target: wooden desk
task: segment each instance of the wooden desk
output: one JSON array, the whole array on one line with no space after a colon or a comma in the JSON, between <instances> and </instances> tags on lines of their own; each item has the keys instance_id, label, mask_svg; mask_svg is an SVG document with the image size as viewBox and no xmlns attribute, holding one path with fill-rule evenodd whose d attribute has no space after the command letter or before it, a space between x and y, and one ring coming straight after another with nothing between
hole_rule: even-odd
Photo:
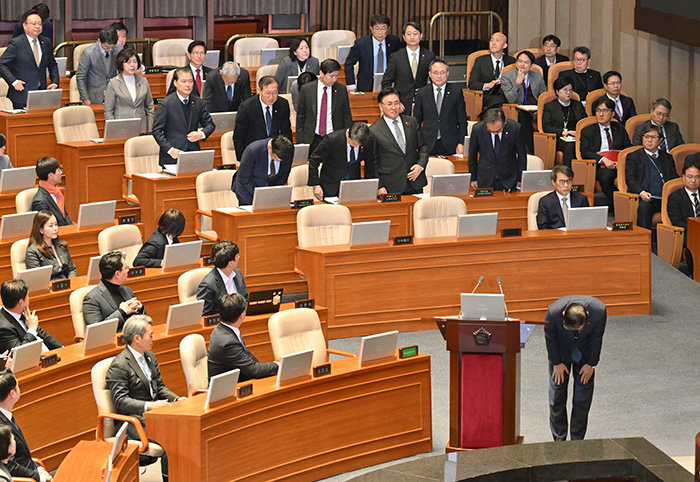
<instances>
[{"instance_id":1,"label":"wooden desk","mask_svg":"<svg viewBox=\"0 0 700 482\"><path fill-rule=\"evenodd\" d=\"M8 191L0 194L0 217L8 214L16 214L15 196L21 191Z\"/></svg>"},{"instance_id":2,"label":"wooden desk","mask_svg":"<svg viewBox=\"0 0 700 482\"><path fill-rule=\"evenodd\" d=\"M692 255L693 259L693 278L696 282L700 282L700 218L688 218L687 223L686 246Z\"/></svg>"},{"instance_id":3,"label":"wooden desk","mask_svg":"<svg viewBox=\"0 0 700 482\"><path fill-rule=\"evenodd\" d=\"M77 480L100 480L107 473L108 461L112 448L112 443L105 441L89 440L81 440L69 453L62 463L53 478L53 482L73 482ZM128 444L126 448L116 459L114 463L110 480L114 482L139 482L139 461L138 446L134 444Z\"/></svg>"},{"instance_id":4,"label":"wooden desk","mask_svg":"<svg viewBox=\"0 0 700 482\"><path fill-rule=\"evenodd\" d=\"M377 99L378 93L371 92L369 93L349 93L349 100L353 121L363 121L371 124L378 120L381 116Z\"/></svg>"},{"instance_id":5,"label":"wooden desk","mask_svg":"<svg viewBox=\"0 0 700 482\"><path fill-rule=\"evenodd\" d=\"M167 73L158 73L154 74L146 74L145 77L149 84L151 90L151 94L153 98L158 98L165 97L167 93L166 79Z\"/></svg>"},{"instance_id":6,"label":"wooden desk","mask_svg":"<svg viewBox=\"0 0 700 482\"><path fill-rule=\"evenodd\" d=\"M306 283L294 271L294 249L298 244L296 222L297 210L286 209L284 210L269 210L252 213L245 212L227 213L214 209L212 213L212 225L220 239L228 239L237 243L241 252L239 267L243 272L248 286L257 289L270 289L281 287L288 293L307 291ZM347 205L355 222L391 219L391 236L407 235L412 232L412 220L411 207L415 199L411 196L403 196L401 202L391 203L355 203Z\"/></svg>"},{"instance_id":7,"label":"wooden desk","mask_svg":"<svg viewBox=\"0 0 700 482\"><path fill-rule=\"evenodd\" d=\"M476 237L458 241L454 238L417 239L413 245L360 247L335 246L295 249L295 267L307 280L310 298L328 308L329 337L334 338L365 335L396 329L407 331L434 329L434 324L420 319L436 316L453 315L460 310L460 292L471 292L480 276L484 275L486 280L479 293L499 293L496 277L501 276L510 316L526 320L542 320L549 304L562 296L575 293L598 297L608 306L608 315L651 314L650 231L636 227L631 231L586 230L567 233L559 230L524 232L522 237L501 238L497 236Z\"/></svg>"},{"instance_id":8,"label":"wooden desk","mask_svg":"<svg viewBox=\"0 0 700 482\"><path fill-rule=\"evenodd\" d=\"M271 480L275 479L316 480L359 468L432 450L431 427L430 358L427 354L412 358L383 361L359 369L357 358L346 358L332 362L332 374L318 379L311 379L276 388L274 377L253 381L253 396L220 404L204 411L205 396L197 396L145 413L149 436L163 446L168 455L170 481Z\"/></svg>"},{"instance_id":9,"label":"wooden desk","mask_svg":"<svg viewBox=\"0 0 700 482\"><path fill-rule=\"evenodd\" d=\"M469 171L468 160L468 156L465 152L465 156L454 156L456 155L444 156L452 162L455 168L455 173L468 173Z\"/></svg>"}]
</instances>

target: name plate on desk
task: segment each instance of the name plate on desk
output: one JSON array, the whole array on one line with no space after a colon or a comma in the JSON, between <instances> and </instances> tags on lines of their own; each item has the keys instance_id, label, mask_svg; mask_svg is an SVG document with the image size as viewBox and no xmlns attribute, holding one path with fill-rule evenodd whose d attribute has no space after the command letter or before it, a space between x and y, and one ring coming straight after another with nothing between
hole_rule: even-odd
<instances>
[{"instance_id":1,"label":"name plate on desk","mask_svg":"<svg viewBox=\"0 0 700 482\"><path fill-rule=\"evenodd\" d=\"M386 193L388 194L383 194L379 196L379 198L380 202L384 203L391 202L400 202L401 200L401 194L399 193Z\"/></svg>"},{"instance_id":2,"label":"name plate on desk","mask_svg":"<svg viewBox=\"0 0 700 482\"><path fill-rule=\"evenodd\" d=\"M46 368L53 365L57 364L60 360L60 358L57 354L54 354L46 356L41 356L40 359L40 364L41 368Z\"/></svg>"},{"instance_id":3,"label":"name plate on desk","mask_svg":"<svg viewBox=\"0 0 700 482\"><path fill-rule=\"evenodd\" d=\"M493 188L479 188L474 191L474 197L486 197L493 196Z\"/></svg>"},{"instance_id":4,"label":"name plate on desk","mask_svg":"<svg viewBox=\"0 0 700 482\"><path fill-rule=\"evenodd\" d=\"M295 308L307 308L314 309L315 305L315 300L313 299L307 299L305 300L299 300L295 302Z\"/></svg>"},{"instance_id":5,"label":"name plate on desk","mask_svg":"<svg viewBox=\"0 0 700 482\"><path fill-rule=\"evenodd\" d=\"M253 391L253 385L251 384L241 386L237 387L237 398L239 399L252 395Z\"/></svg>"},{"instance_id":6,"label":"name plate on desk","mask_svg":"<svg viewBox=\"0 0 700 482\"><path fill-rule=\"evenodd\" d=\"M399 349L399 358L402 359L417 356L419 352L418 350L418 346L417 345L413 345L413 346L404 347Z\"/></svg>"},{"instance_id":7,"label":"name plate on desk","mask_svg":"<svg viewBox=\"0 0 700 482\"><path fill-rule=\"evenodd\" d=\"M51 283L51 290L54 291L59 291L63 290L70 289L71 285L69 279L65 279L61 280L56 280Z\"/></svg>"},{"instance_id":8,"label":"name plate on desk","mask_svg":"<svg viewBox=\"0 0 700 482\"><path fill-rule=\"evenodd\" d=\"M137 216L135 215L129 215L125 216L121 216L118 218L119 222L120 225L129 224L133 224L137 223Z\"/></svg>"},{"instance_id":9,"label":"name plate on desk","mask_svg":"<svg viewBox=\"0 0 700 482\"><path fill-rule=\"evenodd\" d=\"M331 364L329 363L324 363L324 364L313 367L313 376L316 378L324 376L332 374L331 373Z\"/></svg>"},{"instance_id":10,"label":"name plate on desk","mask_svg":"<svg viewBox=\"0 0 700 482\"><path fill-rule=\"evenodd\" d=\"M612 230L615 231L627 231L632 230L633 226L634 225L630 222L614 222L612 226Z\"/></svg>"},{"instance_id":11,"label":"name plate on desk","mask_svg":"<svg viewBox=\"0 0 700 482\"><path fill-rule=\"evenodd\" d=\"M571 192L583 192L584 190L584 185L582 184L574 184L573 186L572 184Z\"/></svg>"},{"instance_id":12,"label":"name plate on desk","mask_svg":"<svg viewBox=\"0 0 700 482\"><path fill-rule=\"evenodd\" d=\"M217 167L216 166L216 170L236 170L236 165L234 164L223 164Z\"/></svg>"},{"instance_id":13,"label":"name plate on desk","mask_svg":"<svg viewBox=\"0 0 700 482\"><path fill-rule=\"evenodd\" d=\"M393 244L396 245L408 245L413 244L413 237L412 235L408 235L406 236L395 236L393 239Z\"/></svg>"},{"instance_id":14,"label":"name plate on desk","mask_svg":"<svg viewBox=\"0 0 700 482\"><path fill-rule=\"evenodd\" d=\"M128 274L128 278L143 276L145 275L145 267L141 266L137 267L134 267L129 269Z\"/></svg>"},{"instance_id":15,"label":"name plate on desk","mask_svg":"<svg viewBox=\"0 0 700 482\"><path fill-rule=\"evenodd\" d=\"M522 229L520 228L505 228L501 230L501 237L505 238L506 237L518 237L522 235Z\"/></svg>"},{"instance_id":16,"label":"name plate on desk","mask_svg":"<svg viewBox=\"0 0 700 482\"><path fill-rule=\"evenodd\" d=\"M212 326L218 324L220 320L220 315L218 314L213 314L215 315L211 315L204 317L204 327Z\"/></svg>"},{"instance_id":17,"label":"name plate on desk","mask_svg":"<svg viewBox=\"0 0 700 482\"><path fill-rule=\"evenodd\" d=\"M69 106L79 106L83 105L82 102L70 102L65 105Z\"/></svg>"},{"instance_id":18,"label":"name plate on desk","mask_svg":"<svg viewBox=\"0 0 700 482\"><path fill-rule=\"evenodd\" d=\"M148 74L156 74L163 73L163 69L160 67L146 67L145 73Z\"/></svg>"},{"instance_id":19,"label":"name plate on desk","mask_svg":"<svg viewBox=\"0 0 700 482\"><path fill-rule=\"evenodd\" d=\"M297 200L293 202L292 209L300 209L314 204L314 200L312 199L305 199L301 200Z\"/></svg>"}]
</instances>

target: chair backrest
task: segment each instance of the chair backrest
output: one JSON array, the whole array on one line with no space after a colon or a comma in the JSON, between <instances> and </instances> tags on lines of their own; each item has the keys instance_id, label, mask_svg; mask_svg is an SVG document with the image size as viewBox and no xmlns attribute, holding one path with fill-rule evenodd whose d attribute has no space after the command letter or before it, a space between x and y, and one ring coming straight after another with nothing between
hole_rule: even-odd
<instances>
[{"instance_id":1,"label":"chair backrest","mask_svg":"<svg viewBox=\"0 0 700 482\"><path fill-rule=\"evenodd\" d=\"M415 203L413 212L414 234L416 238L423 238L457 236L458 220L459 215L467 214L467 210L466 203L460 198L449 196L437 196L433 197L421 199Z\"/></svg>"},{"instance_id":2,"label":"chair backrest","mask_svg":"<svg viewBox=\"0 0 700 482\"><path fill-rule=\"evenodd\" d=\"M8 84L3 80L5 79L0 78L0 109L12 109L12 101L6 97L9 89Z\"/></svg>"},{"instance_id":3,"label":"chair backrest","mask_svg":"<svg viewBox=\"0 0 700 482\"><path fill-rule=\"evenodd\" d=\"M687 156L695 153L700 152L700 143L689 143L685 144L682 144L675 147L668 152L673 156L674 162L676 166L676 170L679 175L682 175L684 162Z\"/></svg>"},{"instance_id":4,"label":"chair backrest","mask_svg":"<svg viewBox=\"0 0 700 482\"><path fill-rule=\"evenodd\" d=\"M185 272L178 277L178 284L177 282L179 303L184 303L191 302L196 300L197 289L202 279L212 270L209 268L197 268Z\"/></svg>"},{"instance_id":5,"label":"chair backrest","mask_svg":"<svg viewBox=\"0 0 700 482\"><path fill-rule=\"evenodd\" d=\"M573 69L574 65L573 61L566 61L564 62L558 62L553 65L549 67L548 72L547 89L553 92L553 85L555 80L559 77L560 73L564 71Z\"/></svg>"},{"instance_id":6,"label":"chair backrest","mask_svg":"<svg viewBox=\"0 0 700 482\"><path fill-rule=\"evenodd\" d=\"M468 120L467 123L467 136L471 136L472 129L477 122L477 121Z\"/></svg>"},{"instance_id":7,"label":"chair backrest","mask_svg":"<svg viewBox=\"0 0 700 482\"><path fill-rule=\"evenodd\" d=\"M174 76L175 70L176 69L174 69L167 72L165 80L165 85L166 93L170 86Z\"/></svg>"},{"instance_id":8,"label":"chair backrest","mask_svg":"<svg viewBox=\"0 0 700 482\"><path fill-rule=\"evenodd\" d=\"M587 115L591 116L594 115L593 110L593 103L601 97L606 94L606 90L604 88L600 89L597 89L589 92L586 97L586 101L585 108ZM621 92L622 95L629 96L626 92L622 91Z\"/></svg>"},{"instance_id":9,"label":"chair backrest","mask_svg":"<svg viewBox=\"0 0 700 482\"><path fill-rule=\"evenodd\" d=\"M95 363L91 370L91 380L95 401L97 406L98 414L115 413L114 404L109 390L106 383L106 377L109 367L114 359L114 356ZM114 422L110 419L104 419L104 437L106 438L114 436L116 432Z\"/></svg>"},{"instance_id":10,"label":"chair backrest","mask_svg":"<svg viewBox=\"0 0 700 482\"><path fill-rule=\"evenodd\" d=\"M124 150L125 172L129 175L140 173L149 173L160 172L159 159L159 146L152 135L144 135L127 139L124 145Z\"/></svg>"},{"instance_id":11,"label":"chair backrest","mask_svg":"<svg viewBox=\"0 0 700 482\"><path fill-rule=\"evenodd\" d=\"M96 287L92 285L81 287L71 292L69 299L70 310L74 331L75 337L85 338L85 323L83 315L83 300L87 293Z\"/></svg>"},{"instance_id":12,"label":"chair backrest","mask_svg":"<svg viewBox=\"0 0 700 482\"><path fill-rule=\"evenodd\" d=\"M548 90L543 93L538 97L537 102L537 124L539 132L544 132L542 124L543 108L547 103L557 98L556 93Z\"/></svg>"},{"instance_id":13,"label":"chair backrest","mask_svg":"<svg viewBox=\"0 0 700 482\"><path fill-rule=\"evenodd\" d=\"M514 56L517 60L518 55L522 52L524 51L528 51L532 53L535 57L535 59L536 59L543 56L544 54L544 49L540 48L525 48L527 49L522 49L516 52Z\"/></svg>"},{"instance_id":14,"label":"chair backrest","mask_svg":"<svg viewBox=\"0 0 700 482\"><path fill-rule=\"evenodd\" d=\"M673 192L684 187L683 180L682 178L676 178L664 183L662 191L662 198L661 211L662 223L666 225L673 225L668 214L667 210L668 196Z\"/></svg>"},{"instance_id":15,"label":"chair backrest","mask_svg":"<svg viewBox=\"0 0 700 482\"><path fill-rule=\"evenodd\" d=\"M193 41L190 39L165 39L155 42L152 47L153 66L169 66L182 67L186 65L187 59L187 47Z\"/></svg>"},{"instance_id":16,"label":"chair backrest","mask_svg":"<svg viewBox=\"0 0 700 482\"><path fill-rule=\"evenodd\" d=\"M517 68L515 63L514 63L504 67L501 73L502 74L504 74L509 71ZM538 72L538 73L543 76L543 72L542 68L538 65L532 63L531 70Z\"/></svg>"},{"instance_id":17,"label":"chair backrest","mask_svg":"<svg viewBox=\"0 0 700 482\"><path fill-rule=\"evenodd\" d=\"M292 167L289 176L287 184L293 186L292 197L292 201L307 199L314 199L313 188L314 187L308 186L308 165L306 164Z\"/></svg>"},{"instance_id":18,"label":"chair backrest","mask_svg":"<svg viewBox=\"0 0 700 482\"><path fill-rule=\"evenodd\" d=\"M626 161L626 157L631 153L637 150L642 148L642 146L632 146L622 150L619 154L617 162L617 174L618 190L621 192L628 192L628 188L626 182L625 173Z\"/></svg>"},{"instance_id":19,"label":"chair backrest","mask_svg":"<svg viewBox=\"0 0 700 482\"><path fill-rule=\"evenodd\" d=\"M528 199L527 212L527 216L528 230L538 230L537 222L536 217L538 212L539 202L542 197L553 191L550 190L548 191L544 191L536 192L530 195Z\"/></svg>"},{"instance_id":20,"label":"chair backrest","mask_svg":"<svg viewBox=\"0 0 700 482\"><path fill-rule=\"evenodd\" d=\"M237 40L234 44L233 51L233 60L238 63L241 67L259 67L261 60L261 50L269 48L279 48L279 42L273 38L259 37L251 37Z\"/></svg>"},{"instance_id":21,"label":"chair backrest","mask_svg":"<svg viewBox=\"0 0 700 482\"><path fill-rule=\"evenodd\" d=\"M236 156L235 149L233 141L233 131L227 131L221 137L220 145L221 143L222 163L225 164L231 164L238 165L240 164Z\"/></svg>"},{"instance_id":22,"label":"chair backrest","mask_svg":"<svg viewBox=\"0 0 700 482\"><path fill-rule=\"evenodd\" d=\"M527 154L527 165L526 170L544 170L544 161L539 157L531 154Z\"/></svg>"},{"instance_id":23,"label":"chair backrest","mask_svg":"<svg viewBox=\"0 0 700 482\"><path fill-rule=\"evenodd\" d=\"M195 390L204 389L208 388L207 350L204 338L201 334L189 334L180 341L179 348L181 362L187 385L188 396L192 395Z\"/></svg>"},{"instance_id":24,"label":"chair backrest","mask_svg":"<svg viewBox=\"0 0 700 482\"><path fill-rule=\"evenodd\" d=\"M346 206L340 205L320 204L302 208L297 215L297 234L299 247L324 246L342 244L349 244L352 220L350 211Z\"/></svg>"},{"instance_id":25,"label":"chair backrest","mask_svg":"<svg viewBox=\"0 0 700 482\"><path fill-rule=\"evenodd\" d=\"M295 109L291 93L287 94L279 94L279 97L286 99L288 102L290 110L290 122L292 130L295 131L296 129L296 109Z\"/></svg>"},{"instance_id":26,"label":"chair backrest","mask_svg":"<svg viewBox=\"0 0 700 482\"><path fill-rule=\"evenodd\" d=\"M214 170L200 173L196 179L196 191L198 206L198 210L209 213L215 208L232 207L238 206L238 198L231 189L232 179L236 171L228 170ZM215 239L218 235L211 227L211 217L200 215L200 232L201 232Z\"/></svg>"},{"instance_id":27,"label":"chair backrest","mask_svg":"<svg viewBox=\"0 0 700 482\"><path fill-rule=\"evenodd\" d=\"M38 190L38 188L30 188L20 191L15 197L16 212L19 213L30 212L31 208L32 201Z\"/></svg>"},{"instance_id":28,"label":"chair backrest","mask_svg":"<svg viewBox=\"0 0 700 482\"><path fill-rule=\"evenodd\" d=\"M314 33L311 38L310 50L312 55L322 61L329 58L337 59L337 47L345 45L353 45L356 40L356 35L353 31L347 30L322 30Z\"/></svg>"},{"instance_id":29,"label":"chair backrest","mask_svg":"<svg viewBox=\"0 0 700 482\"><path fill-rule=\"evenodd\" d=\"M586 127L593 124L597 123L597 118L594 116L591 116L584 118L577 122L575 138L576 138L575 147L577 159L582 159L581 155L580 144L581 131Z\"/></svg>"},{"instance_id":30,"label":"chair backrest","mask_svg":"<svg viewBox=\"0 0 700 482\"><path fill-rule=\"evenodd\" d=\"M126 265L131 266L142 245L142 240L140 231L138 227L134 225L121 225L109 227L101 231L98 235L98 246L99 254L102 255L112 251L119 251L126 252Z\"/></svg>"},{"instance_id":31,"label":"chair backrest","mask_svg":"<svg viewBox=\"0 0 700 482\"><path fill-rule=\"evenodd\" d=\"M315 310L307 308L300 308L296 309L284 310L274 314L268 319L268 330L272 347L274 358L278 360L285 355L310 349L314 350L312 365L318 365L327 362L327 348L319 317Z\"/></svg>"},{"instance_id":32,"label":"chair backrest","mask_svg":"<svg viewBox=\"0 0 700 482\"><path fill-rule=\"evenodd\" d=\"M26 269L25 261L27 248L30 240L28 239L22 239L12 243L10 252L10 256L11 266L13 278L17 277L19 271Z\"/></svg>"},{"instance_id":33,"label":"chair backrest","mask_svg":"<svg viewBox=\"0 0 700 482\"><path fill-rule=\"evenodd\" d=\"M73 103L80 102L80 96L77 84L77 75L75 75L70 78L69 83L69 102Z\"/></svg>"},{"instance_id":34,"label":"chair backrest","mask_svg":"<svg viewBox=\"0 0 700 482\"><path fill-rule=\"evenodd\" d=\"M256 75L256 79L260 79L265 76L274 76L277 70L278 66L276 63L271 65L260 66L257 71ZM286 85L284 86L278 86L278 91L286 91Z\"/></svg>"},{"instance_id":35,"label":"chair backrest","mask_svg":"<svg viewBox=\"0 0 700 482\"><path fill-rule=\"evenodd\" d=\"M651 119L651 114L639 114L632 117L627 120L625 124L625 128L628 134L629 139L632 140L634 136L634 132L639 125Z\"/></svg>"},{"instance_id":36,"label":"chair backrest","mask_svg":"<svg viewBox=\"0 0 700 482\"><path fill-rule=\"evenodd\" d=\"M68 106L57 109L53 113L53 122L57 143L81 141L86 141L90 139L99 137L98 130L96 124L94 112L90 106Z\"/></svg>"},{"instance_id":37,"label":"chair backrest","mask_svg":"<svg viewBox=\"0 0 700 482\"><path fill-rule=\"evenodd\" d=\"M455 174L455 169L454 165L450 160L436 157L430 157L427 163L425 172L426 172L427 183L423 190L424 193L429 193L432 185L432 178L434 175L447 174Z\"/></svg>"},{"instance_id":38,"label":"chair backrest","mask_svg":"<svg viewBox=\"0 0 700 482\"><path fill-rule=\"evenodd\" d=\"M479 57L490 54L490 51L487 49L483 50L480 50L473 52L467 56L466 79L466 83L468 87L469 84L470 74L472 69L474 65L475 60Z\"/></svg>"},{"instance_id":39,"label":"chair backrest","mask_svg":"<svg viewBox=\"0 0 700 482\"><path fill-rule=\"evenodd\" d=\"M76 71L78 70L79 62L80 58L85 50L91 46L95 43L86 43L84 44L80 44L76 46L73 50L72 56L73 60L73 70ZM59 72L60 75L64 75L66 72Z\"/></svg>"}]
</instances>

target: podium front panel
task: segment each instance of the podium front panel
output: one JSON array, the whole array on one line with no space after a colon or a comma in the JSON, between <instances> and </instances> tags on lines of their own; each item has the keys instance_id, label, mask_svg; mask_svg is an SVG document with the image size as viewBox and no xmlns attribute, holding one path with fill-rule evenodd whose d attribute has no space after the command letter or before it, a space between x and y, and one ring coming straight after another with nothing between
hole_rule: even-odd
<instances>
[{"instance_id":1,"label":"podium front panel","mask_svg":"<svg viewBox=\"0 0 700 482\"><path fill-rule=\"evenodd\" d=\"M462 353L461 393L462 397L461 414L461 448L482 448L499 446L504 444L503 434L504 380L503 373L504 369L503 354L484 354Z\"/></svg>"}]
</instances>

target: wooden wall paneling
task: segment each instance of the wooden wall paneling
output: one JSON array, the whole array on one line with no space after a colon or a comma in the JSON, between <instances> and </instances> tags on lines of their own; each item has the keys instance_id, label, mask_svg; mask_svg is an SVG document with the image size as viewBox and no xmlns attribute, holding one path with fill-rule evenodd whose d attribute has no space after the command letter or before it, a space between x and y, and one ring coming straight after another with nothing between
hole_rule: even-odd
<instances>
[{"instance_id":1,"label":"wooden wall paneling","mask_svg":"<svg viewBox=\"0 0 700 482\"><path fill-rule=\"evenodd\" d=\"M700 48L693 48L693 55L690 59L690 70L692 73L691 82L689 92L692 117L690 119L689 125L682 131L685 136L686 142L700 142L700 73L697 72L700 67ZM695 132L695 135L690 135Z\"/></svg>"},{"instance_id":2,"label":"wooden wall paneling","mask_svg":"<svg viewBox=\"0 0 700 482\"><path fill-rule=\"evenodd\" d=\"M191 39L195 38L194 25L194 21L192 17L151 17L153 18L144 17L143 21L144 27L144 36L161 39L174 38L184 38Z\"/></svg>"},{"instance_id":3,"label":"wooden wall paneling","mask_svg":"<svg viewBox=\"0 0 700 482\"><path fill-rule=\"evenodd\" d=\"M689 125L691 113L692 91L689 87L691 79L689 60L692 47L675 41L670 41L669 50L669 97L676 99L687 99L687 101L673 103L672 115L675 121L685 126ZM686 142L691 142L688 137L686 134Z\"/></svg>"},{"instance_id":4,"label":"wooden wall paneling","mask_svg":"<svg viewBox=\"0 0 700 482\"><path fill-rule=\"evenodd\" d=\"M622 14L618 10L619 22L619 38L616 44L618 59L618 70L623 73L623 87L634 99L638 115L647 111L646 102L640 102L643 98L639 96L639 87L640 81L635 71L635 67L637 63L636 57L633 53L635 52L635 33L633 25L633 19L631 16Z\"/></svg>"},{"instance_id":5,"label":"wooden wall paneling","mask_svg":"<svg viewBox=\"0 0 700 482\"><path fill-rule=\"evenodd\" d=\"M637 105L637 112L649 112L652 97L650 79L650 56L651 34L644 32L636 32L635 39L635 45L636 49L634 57L635 63L635 68L633 71L633 77L636 81L636 102L641 103L644 99L644 110L640 110L640 105Z\"/></svg>"}]
</instances>

